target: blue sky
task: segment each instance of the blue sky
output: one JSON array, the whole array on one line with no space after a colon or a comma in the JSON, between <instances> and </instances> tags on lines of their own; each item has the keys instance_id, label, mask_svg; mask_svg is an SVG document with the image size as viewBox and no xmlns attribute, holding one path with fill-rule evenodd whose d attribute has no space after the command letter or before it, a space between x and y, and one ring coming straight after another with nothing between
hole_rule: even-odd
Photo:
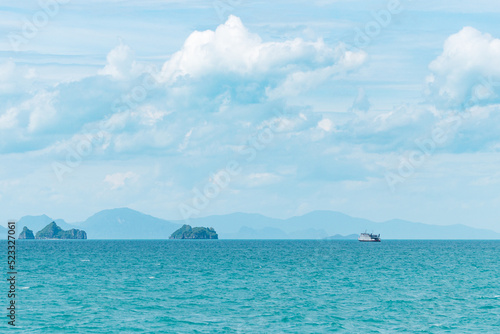
<instances>
[{"instance_id":1,"label":"blue sky","mask_svg":"<svg viewBox=\"0 0 500 334\"><path fill-rule=\"evenodd\" d=\"M324 1L179 1L110 1L49 0L0 5L0 158L0 219L4 221L28 214L43 214L77 223L99 210L127 206L168 220L235 212L255 212L283 218L318 210L333 210L379 221L396 218L435 224L463 224L499 231L500 152L499 131L500 56L499 5L489 1Z\"/></svg>"}]
</instances>

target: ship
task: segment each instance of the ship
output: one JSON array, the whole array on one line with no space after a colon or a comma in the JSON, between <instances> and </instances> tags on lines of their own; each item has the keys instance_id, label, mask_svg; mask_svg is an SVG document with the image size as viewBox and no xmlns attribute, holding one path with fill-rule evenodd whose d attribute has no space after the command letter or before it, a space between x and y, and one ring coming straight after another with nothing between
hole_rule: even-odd
<instances>
[{"instance_id":1,"label":"ship","mask_svg":"<svg viewBox=\"0 0 500 334\"><path fill-rule=\"evenodd\" d=\"M381 242L380 235L380 234L367 233L365 232L366 233L361 233L358 239L361 242Z\"/></svg>"}]
</instances>

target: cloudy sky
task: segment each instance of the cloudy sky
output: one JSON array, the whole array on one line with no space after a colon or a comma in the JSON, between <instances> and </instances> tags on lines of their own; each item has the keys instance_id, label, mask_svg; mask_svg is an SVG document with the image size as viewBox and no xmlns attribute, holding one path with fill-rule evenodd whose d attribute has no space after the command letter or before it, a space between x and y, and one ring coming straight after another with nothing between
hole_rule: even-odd
<instances>
[{"instance_id":1,"label":"cloudy sky","mask_svg":"<svg viewBox=\"0 0 500 334\"><path fill-rule=\"evenodd\" d=\"M71 222L81 221L99 210L126 206L161 218L172 219L238 212L252 212L283 218L318 210L333 210L378 221L398 218L434 224L463 224L500 231L500 130L500 26L498 22L500 6L493 1L325 0L299 1L267 1L71 0L28 1L0 4L0 220L18 219L24 215L45 214Z\"/></svg>"}]
</instances>

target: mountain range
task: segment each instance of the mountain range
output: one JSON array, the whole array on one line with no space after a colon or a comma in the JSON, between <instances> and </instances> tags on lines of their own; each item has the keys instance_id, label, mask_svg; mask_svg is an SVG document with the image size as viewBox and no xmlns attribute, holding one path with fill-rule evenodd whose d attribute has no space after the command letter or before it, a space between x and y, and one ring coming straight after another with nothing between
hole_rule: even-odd
<instances>
[{"instance_id":1,"label":"mountain range","mask_svg":"<svg viewBox=\"0 0 500 334\"><path fill-rule=\"evenodd\" d=\"M380 233L383 239L500 239L500 234L489 230L479 229L463 225L432 225L395 219L379 223L333 211L314 211L307 214L286 219L279 219L267 217L259 214L237 213L196 218L188 221L169 221L151 216L128 208L120 208L100 211L82 222L70 224L61 219L54 220L46 215L36 216L24 216L17 222L17 232L20 233L24 225L36 233L52 221L64 229L78 228L86 231L88 239L168 239L173 232L186 223L193 226L214 227L220 239L354 239L353 235L365 231ZM6 235L6 229L2 227L0 234Z\"/></svg>"}]
</instances>

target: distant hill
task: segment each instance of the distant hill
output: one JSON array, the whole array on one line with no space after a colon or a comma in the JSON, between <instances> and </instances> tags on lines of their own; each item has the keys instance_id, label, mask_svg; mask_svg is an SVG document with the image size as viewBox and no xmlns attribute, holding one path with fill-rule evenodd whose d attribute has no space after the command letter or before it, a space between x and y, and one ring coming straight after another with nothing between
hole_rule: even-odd
<instances>
[{"instance_id":1,"label":"distant hill","mask_svg":"<svg viewBox=\"0 0 500 334\"><path fill-rule=\"evenodd\" d=\"M0 237L3 237L1 238L6 239L7 234L8 230L6 227L2 226L0 226Z\"/></svg>"},{"instance_id":2,"label":"distant hill","mask_svg":"<svg viewBox=\"0 0 500 334\"><path fill-rule=\"evenodd\" d=\"M217 230L221 239L320 239L336 235L348 236L365 231L371 231L381 234L382 239L500 239L500 234L489 230L479 229L459 224L445 226L424 224L401 220L392 220L384 222L375 222L365 219L353 217L339 212L329 211L314 211L304 215L285 219L275 219L256 214L237 213L219 216L213 216L191 219L190 222L195 225L212 226Z\"/></svg>"},{"instance_id":3,"label":"distant hill","mask_svg":"<svg viewBox=\"0 0 500 334\"><path fill-rule=\"evenodd\" d=\"M56 220L57 225L66 230L76 228L85 230L89 239L168 239L171 234L185 224L189 224L193 226L210 226L216 230L220 239L352 239L364 231L380 233L383 240L392 239L500 239L500 234L492 231L461 225L438 226L401 220L392 220L384 222L375 222L365 219L353 217L339 212L329 211L314 211L304 215L285 219L270 218L259 214L236 213L224 215L217 215L191 219L187 222L183 221L169 221L151 216L128 208L120 208L98 212L81 223L71 224L66 223L62 220ZM44 216L27 216L20 219L17 226L19 234L25 225L36 233L52 221L50 217ZM3 227L4 236L7 230Z\"/></svg>"},{"instance_id":4,"label":"distant hill","mask_svg":"<svg viewBox=\"0 0 500 334\"><path fill-rule=\"evenodd\" d=\"M245 227L253 230L257 230L267 228L279 228L277 225L281 220L268 217L258 214L238 213L231 213L233 214L221 215L217 215L199 218L190 219L189 222L197 226L213 226L218 232L220 236L222 230L224 234L235 234L239 233L241 228Z\"/></svg>"},{"instance_id":5,"label":"distant hill","mask_svg":"<svg viewBox=\"0 0 500 334\"><path fill-rule=\"evenodd\" d=\"M300 230L293 232L287 233L281 229L272 227L266 227L257 229L251 228L247 226L243 226L235 233L219 233L225 239L323 239L327 237L327 233L323 230L310 229Z\"/></svg>"},{"instance_id":6,"label":"distant hill","mask_svg":"<svg viewBox=\"0 0 500 334\"><path fill-rule=\"evenodd\" d=\"M104 210L97 213L90 217L85 221L79 224L87 233L88 239L168 239L173 232L182 226L182 224L177 224L161 219L127 208L117 208L119 209Z\"/></svg>"}]
</instances>

